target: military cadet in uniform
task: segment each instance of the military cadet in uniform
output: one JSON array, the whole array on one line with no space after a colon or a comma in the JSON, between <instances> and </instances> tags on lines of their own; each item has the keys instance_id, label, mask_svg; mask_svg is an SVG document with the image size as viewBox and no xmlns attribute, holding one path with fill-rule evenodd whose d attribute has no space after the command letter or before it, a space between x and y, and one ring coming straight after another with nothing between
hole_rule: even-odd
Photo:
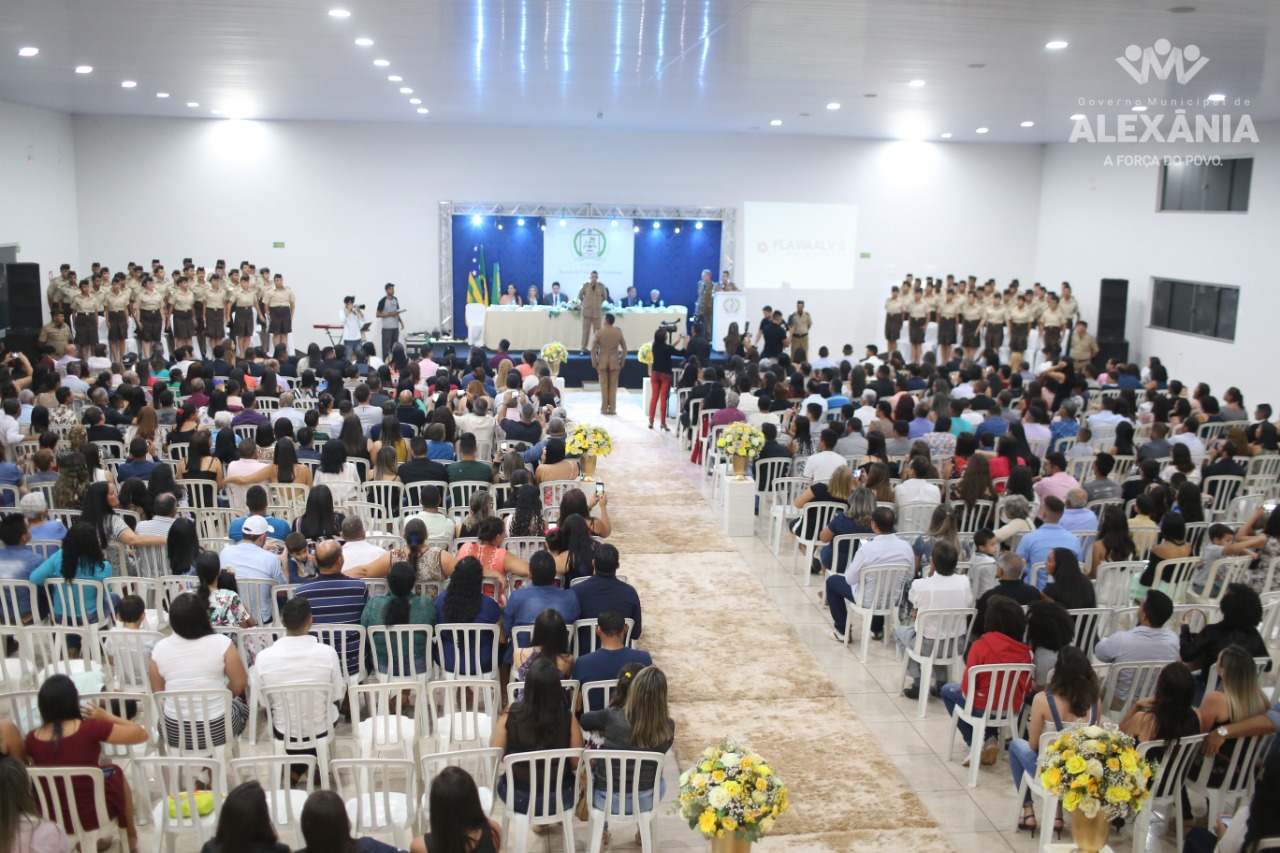
<instances>
[{"instance_id":1,"label":"military cadet in uniform","mask_svg":"<svg viewBox=\"0 0 1280 853\"><path fill-rule=\"evenodd\" d=\"M79 292L70 302L73 313L73 326L75 330L75 342L82 352L91 353L98 343L98 315L99 307L97 298L90 292L90 281L80 281Z\"/></svg>"},{"instance_id":2,"label":"military cadet in uniform","mask_svg":"<svg viewBox=\"0 0 1280 853\"><path fill-rule=\"evenodd\" d=\"M46 297L52 317L53 310L58 307L65 307L63 294L69 283L70 266L69 264L62 264L56 277L52 271L49 272L49 283L46 290Z\"/></svg>"},{"instance_id":3,"label":"military cadet in uniform","mask_svg":"<svg viewBox=\"0 0 1280 853\"><path fill-rule=\"evenodd\" d=\"M238 286L231 291L229 298L232 308L232 335L235 340L239 356L245 356L252 342L253 330L259 300L257 292L253 287L249 276L242 274L238 278ZM233 271L233 281L237 277Z\"/></svg>"},{"instance_id":4,"label":"military cadet in uniform","mask_svg":"<svg viewBox=\"0 0 1280 853\"><path fill-rule=\"evenodd\" d=\"M296 305L293 291L284 285L282 274L275 274L272 287L266 290L263 300L268 309L273 345L287 345L289 335L292 331L292 322Z\"/></svg>"},{"instance_id":5,"label":"military cadet in uniform","mask_svg":"<svg viewBox=\"0 0 1280 853\"><path fill-rule=\"evenodd\" d=\"M205 310L204 327L210 343L210 348L208 352L212 353L212 348L221 344L226 337L227 327L227 303L229 296L229 291L223 284L223 276L218 272L214 272L210 278L204 293Z\"/></svg>"},{"instance_id":6,"label":"military cadet in uniform","mask_svg":"<svg viewBox=\"0 0 1280 853\"><path fill-rule=\"evenodd\" d=\"M978 302L978 295L976 290L969 290L965 304L960 307L960 315L962 326L961 341L966 358L972 361L976 357L976 353L981 341L979 329L985 313L983 306Z\"/></svg>"},{"instance_id":7,"label":"military cadet in uniform","mask_svg":"<svg viewBox=\"0 0 1280 853\"><path fill-rule=\"evenodd\" d=\"M592 270L588 281L581 286L578 297L581 308L582 320L582 349L588 352L592 336L599 331L602 321L602 307L605 300L606 292L605 287L599 282L597 271Z\"/></svg>"},{"instance_id":8,"label":"military cadet in uniform","mask_svg":"<svg viewBox=\"0 0 1280 853\"><path fill-rule=\"evenodd\" d=\"M156 289L154 277L144 274L141 280L142 290L134 301L136 332L139 343L139 356L149 358L158 352L163 328L163 320L164 296Z\"/></svg>"},{"instance_id":9,"label":"military cadet in uniform","mask_svg":"<svg viewBox=\"0 0 1280 853\"><path fill-rule=\"evenodd\" d=\"M790 350L793 361L799 362L807 359L809 348L808 340L812 325L812 316L806 312L804 300L799 300L795 311L788 319L787 323L790 333Z\"/></svg>"},{"instance_id":10,"label":"military cadet in uniform","mask_svg":"<svg viewBox=\"0 0 1280 853\"><path fill-rule=\"evenodd\" d=\"M265 266L259 275L255 265L250 265L254 287L258 297L258 319L259 345L265 350L268 344L269 334L269 313L265 296L273 287L270 269Z\"/></svg>"},{"instance_id":11,"label":"military cadet in uniform","mask_svg":"<svg viewBox=\"0 0 1280 853\"><path fill-rule=\"evenodd\" d=\"M983 323L985 346L998 354L1004 341L1005 331L1005 325L1009 319L1000 292L991 293L984 312Z\"/></svg>"},{"instance_id":12,"label":"military cadet in uniform","mask_svg":"<svg viewBox=\"0 0 1280 853\"><path fill-rule=\"evenodd\" d=\"M961 305L960 301L956 298L954 290L948 288L937 308L937 340L939 348L939 363L944 365L950 361L951 350L957 342L957 326Z\"/></svg>"},{"instance_id":13,"label":"military cadet in uniform","mask_svg":"<svg viewBox=\"0 0 1280 853\"><path fill-rule=\"evenodd\" d=\"M885 317L884 332L886 339L886 349L890 352L896 351L897 345L899 339L904 318L903 306L898 286L892 288L890 297L885 301Z\"/></svg>"},{"instance_id":14,"label":"military cadet in uniform","mask_svg":"<svg viewBox=\"0 0 1280 853\"><path fill-rule=\"evenodd\" d=\"M67 345L72 342L73 334L71 327L65 322L65 312L60 303L52 311L52 320L41 328L38 337L38 343L42 346L52 348L55 355L60 358L66 350Z\"/></svg>"},{"instance_id":15,"label":"military cadet in uniform","mask_svg":"<svg viewBox=\"0 0 1280 853\"><path fill-rule=\"evenodd\" d=\"M614 315L609 314L604 317L604 325L597 333L591 349L592 364L599 374L601 389L601 414L616 415L616 398L619 374L626 358L626 345L622 332L615 324Z\"/></svg>"},{"instance_id":16,"label":"military cadet in uniform","mask_svg":"<svg viewBox=\"0 0 1280 853\"><path fill-rule=\"evenodd\" d=\"M717 291L728 292L737 292L739 289L734 282L730 280L730 273L727 271L723 271L721 279L717 286Z\"/></svg>"},{"instance_id":17,"label":"military cadet in uniform","mask_svg":"<svg viewBox=\"0 0 1280 853\"><path fill-rule=\"evenodd\" d=\"M132 295L125 287L125 275L118 273L111 283L110 290L103 296L103 305L107 320L107 337L111 359L115 362L123 362L128 334L130 311L133 301Z\"/></svg>"},{"instance_id":18,"label":"military cadet in uniform","mask_svg":"<svg viewBox=\"0 0 1280 853\"><path fill-rule=\"evenodd\" d=\"M1039 318L1039 328L1044 352L1050 360L1056 360L1061 353L1061 333L1066 321L1060 306L1058 298L1055 294L1049 293L1047 306Z\"/></svg>"},{"instance_id":19,"label":"military cadet in uniform","mask_svg":"<svg viewBox=\"0 0 1280 853\"><path fill-rule=\"evenodd\" d=\"M1011 362L1013 353L1025 353L1028 343L1028 336L1031 325L1035 318L1034 313L1027 304L1026 296L1020 293L1016 297L1016 303L1008 312L1010 335Z\"/></svg>"},{"instance_id":20,"label":"military cadet in uniform","mask_svg":"<svg viewBox=\"0 0 1280 853\"><path fill-rule=\"evenodd\" d=\"M208 285L204 268L200 267L194 269L188 275L191 280L190 287L195 299L194 306L194 313L196 333L196 339L202 355L208 357L210 350L206 345L207 332L206 317L206 297Z\"/></svg>"},{"instance_id":21,"label":"military cadet in uniform","mask_svg":"<svg viewBox=\"0 0 1280 853\"><path fill-rule=\"evenodd\" d=\"M920 363L922 347L926 335L929 313L929 305L924 299L923 290L917 287L914 291L911 301L906 304L905 309L909 325L909 340L911 345L912 363Z\"/></svg>"},{"instance_id":22,"label":"military cadet in uniform","mask_svg":"<svg viewBox=\"0 0 1280 853\"><path fill-rule=\"evenodd\" d=\"M711 277L710 269L704 269L696 286L695 322L701 322L708 330L711 326L714 303L713 294L716 289Z\"/></svg>"},{"instance_id":23,"label":"military cadet in uniform","mask_svg":"<svg viewBox=\"0 0 1280 853\"><path fill-rule=\"evenodd\" d=\"M171 322L174 340L176 347L191 347L195 334L195 324L194 309L195 297L190 288L190 283L186 275L178 275L175 287L170 290L167 296L167 320Z\"/></svg>"},{"instance_id":24,"label":"military cadet in uniform","mask_svg":"<svg viewBox=\"0 0 1280 853\"><path fill-rule=\"evenodd\" d=\"M1061 293L1059 300L1059 307L1068 326L1075 320L1081 319L1078 302L1073 296L1071 285L1066 282L1062 282Z\"/></svg>"}]
</instances>

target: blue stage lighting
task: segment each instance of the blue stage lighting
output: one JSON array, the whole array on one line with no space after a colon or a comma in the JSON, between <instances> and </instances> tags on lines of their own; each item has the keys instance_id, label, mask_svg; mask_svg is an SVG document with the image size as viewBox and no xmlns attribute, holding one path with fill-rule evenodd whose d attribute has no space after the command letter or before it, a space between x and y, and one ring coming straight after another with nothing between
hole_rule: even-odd
<instances>
[{"instance_id":1,"label":"blue stage lighting","mask_svg":"<svg viewBox=\"0 0 1280 853\"><path fill-rule=\"evenodd\" d=\"M700 220L695 223L695 228L698 230L702 230L703 226L703 224Z\"/></svg>"},{"instance_id":2,"label":"blue stage lighting","mask_svg":"<svg viewBox=\"0 0 1280 853\"><path fill-rule=\"evenodd\" d=\"M652 228L656 230L660 229L662 224L658 221L654 221L652 224Z\"/></svg>"},{"instance_id":3,"label":"blue stage lighting","mask_svg":"<svg viewBox=\"0 0 1280 853\"><path fill-rule=\"evenodd\" d=\"M476 226L482 225L484 220L482 216L478 215L473 215L471 219L472 224Z\"/></svg>"}]
</instances>

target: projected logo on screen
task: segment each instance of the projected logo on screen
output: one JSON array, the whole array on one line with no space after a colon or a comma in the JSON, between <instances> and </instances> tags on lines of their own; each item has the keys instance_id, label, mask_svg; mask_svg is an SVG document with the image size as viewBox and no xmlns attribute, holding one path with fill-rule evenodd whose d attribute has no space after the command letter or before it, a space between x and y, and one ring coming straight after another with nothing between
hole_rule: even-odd
<instances>
[{"instance_id":1,"label":"projected logo on screen","mask_svg":"<svg viewBox=\"0 0 1280 853\"><path fill-rule=\"evenodd\" d=\"M584 228L575 233L573 240L573 249L578 258L601 258L605 255L607 244L607 239L603 231L596 228Z\"/></svg>"}]
</instances>

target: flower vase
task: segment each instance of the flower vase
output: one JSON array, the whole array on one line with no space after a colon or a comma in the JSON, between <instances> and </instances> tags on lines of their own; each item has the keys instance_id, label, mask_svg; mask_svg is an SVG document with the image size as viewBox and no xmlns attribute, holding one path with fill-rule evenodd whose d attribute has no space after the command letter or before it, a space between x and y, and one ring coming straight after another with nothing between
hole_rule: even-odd
<instances>
[{"instance_id":1,"label":"flower vase","mask_svg":"<svg viewBox=\"0 0 1280 853\"><path fill-rule=\"evenodd\" d=\"M1081 853L1098 853L1106 844L1111 828L1111 824L1103 810L1099 809L1093 818L1089 818L1080 809L1071 813L1071 832L1076 848Z\"/></svg>"},{"instance_id":2,"label":"flower vase","mask_svg":"<svg viewBox=\"0 0 1280 853\"><path fill-rule=\"evenodd\" d=\"M751 841L746 839L741 839L735 838L733 832L723 837L716 837L711 839L711 849L712 853L748 853L751 849Z\"/></svg>"},{"instance_id":3,"label":"flower vase","mask_svg":"<svg viewBox=\"0 0 1280 853\"><path fill-rule=\"evenodd\" d=\"M748 457L737 455L732 456L732 464L735 481L742 481L746 479L746 473L748 465Z\"/></svg>"},{"instance_id":4,"label":"flower vase","mask_svg":"<svg viewBox=\"0 0 1280 853\"><path fill-rule=\"evenodd\" d=\"M595 470L597 459L595 456L583 456L580 461L581 477L582 481L591 482L595 480Z\"/></svg>"},{"instance_id":5,"label":"flower vase","mask_svg":"<svg viewBox=\"0 0 1280 853\"><path fill-rule=\"evenodd\" d=\"M560 362L556 361L554 362L548 362L548 366L553 377L557 377L559 373Z\"/></svg>"}]
</instances>

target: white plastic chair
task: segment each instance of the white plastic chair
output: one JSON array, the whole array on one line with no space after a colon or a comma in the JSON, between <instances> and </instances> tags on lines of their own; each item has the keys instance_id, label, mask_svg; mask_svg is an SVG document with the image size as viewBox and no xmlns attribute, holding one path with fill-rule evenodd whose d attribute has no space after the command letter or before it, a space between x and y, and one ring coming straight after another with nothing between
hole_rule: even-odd
<instances>
[{"instance_id":1,"label":"white plastic chair","mask_svg":"<svg viewBox=\"0 0 1280 853\"><path fill-rule=\"evenodd\" d=\"M101 632L98 636L103 646L103 655L109 664L116 687L121 691L151 693L151 684L149 676L150 649L164 637L160 632L117 628Z\"/></svg>"},{"instance_id":2,"label":"white plastic chair","mask_svg":"<svg viewBox=\"0 0 1280 853\"><path fill-rule=\"evenodd\" d=\"M598 620L594 618L576 620L571 626L570 645L570 652L576 659L599 649L599 639L595 629L598 624ZM623 647L632 648L632 635L635 625L635 619L628 617L624 619L625 627L623 637Z\"/></svg>"},{"instance_id":3,"label":"white plastic chair","mask_svg":"<svg viewBox=\"0 0 1280 853\"><path fill-rule=\"evenodd\" d=\"M153 804L151 815L154 826L154 852L159 853L165 845L171 853L176 849L179 837L195 836L194 847L198 849L214 836L226 791L224 775L225 767L221 762L205 758L147 757L138 760L143 772L157 780L161 793L159 800ZM212 793L212 812L202 816L196 812L197 783L207 786L207 790ZM172 815L169 809L171 802L175 806Z\"/></svg>"},{"instance_id":4,"label":"white plastic chair","mask_svg":"<svg viewBox=\"0 0 1280 853\"><path fill-rule=\"evenodd\" d=\"M1097 605L1112 607L1127 606L1131 600L1131 586L1133 578L1141 575L1148 565L1146 561L1120 561L1104 562L1096 566L1094 584Z\"/></svg>"},{"instance_id":5,"label":"white plastic chair","mask_svg":"<svg viewBox=\"0 0 1280 853\"><path fill-rule=\"evenodd\" d=\"M965 704L953 708L952 723L948 740L948 758L953 755L955 739L961 721L968 723L972 728L969 751L968 785L973 788L977 785L981 754L986 730L991 728L1007 730L1011 736L1014 731L1022 705L1019 688L1025 693L1029 692L1035 677L1035 665L1029 664L999 664L970 666L966 672L964 688ZM983 674L989 677L985 707L979 710L974 707L977 694L977 681Z\"/></svg>"},{"instance_id":6,"label":"white plastic chair","mask_svg":"<svg viewBox=\"0 0 1280 853\"><path fill-rule=\"evenodd\" d=\"M819 540L819 536L836 513L845 509L845 504L832 501L811 501L799 509L800 523L795 532L791 561L791 569L795 571L799 557L803 554L805 558L800 564L805 586L811 585L813 575L809 569L809 562L822 544Z\"/></svg>"},{"instance_id":7,"label":"white plastic chair","mask_svg":"<svg viewBox=\"0 0 1280 853\"><path fill-rule=\"evenodd\" d=\"M433 643L437 661L447 677L477 677L498 678L498 662L500 629L497 625L473 623L441 623L436 626ZM487 636L490 644L490 653L487 660L482 660L482 639ZM445 647L454 650L454 659L452 668L445 665Z\"/></svg>"},{"instance_id":8,"label":"white plastic chair","mask_svg":"<svg viewBox=\"0 0 1280 853\"><path fill-rule=\"evenodd\" d=\"M957 532L973 533L982 528L991 526L994 516L994 502L985 500L977 500L970 506L958 501L953 504L956 512Z\"/></svg>"},{"instance_id":9,"label":"white plastic chair","mask_svg":"<svg viewBox=\"0 0 1280 853\"><path fill-rule=\"evenodd\" d=\"M873 617L880 616L885 617L884 638L886 646L890 643L897 617L898 605L905 582L914 575L914 567L902 566L864 568L859 575L859 595L861 603L845 598L848 615L843 638L846 647L851 641L853 633L852 616L857 615L861 620L860 662L867 663L868 648L871 638L871 625Z\"/></svg>"},{"instance_id":10,"label":"white plastic chair","mask_svg":"<svg viewBox=\"0 0 1280 853\"><path fill-rule=\"evenodd\" d=\"M1133 853L1140 853L1147 849L1148 828L1156 808L1163 808L1168 816L1173 818L1176 826L1176 845L1179 850L1183 849L1183 817L1182 794L1196 757L1201 754L1202 745L1206 735L1201 734L1180 738L1164 751L1149 783L1150 799L1136 816L1133 831ZM1163 748L1165 741L1153 740L1138 745L1137 749L1140 756L1145 757L1154 749ZM1213 761L1204 761L1205 765L1212 766Z\"/></svg>"},{"instance_id":11,"label":"white plastic chair","mask_svg":"<svg viewBox=\"0 0 1280 853\"><path fill-rule=\"evenodd\" d=\"M1249 796L1252 791L1256 776L1255 767L1267 753L1276 734L1237 738L1231 741L1232 748L1222 780L1217 787L1209 787L1209 779L1217 762L1205 760L1200 766L1198 772L1187 777L1185 785L1188 796L1208 800L1208 815L1220 815L1228 802L1237 802Z\"/></svg>"},{"instance_id":12,"label":"white plastic chair","mask_svg":"<svg viewBox=\"0 0 1280 853\"><path fill-rule=\"evenodd\" d=\"M110 671L105 668L97 633L89 627L47 626L32 626L25 630L20 652L27 656L28 665L38 686L54 674L73 676L83 673L100 672L105 680L110 678ZM79 655L74 653L73 638L78 639L80 646Z\"/></svg>"},{"instance_id":13,"label":"white plastic chair","mask_svg":"<svg viewBox=\"0 0 1280 853\"><path fill-rule=\"evenodd\" d=\"M468 507L471 499L475 492L490 489L491 483L484 481L457 481L450 484L448 494L451 507Z\"/></svg>"},{"instance_id":14,"label":"white plastic chair","mask_svg":"<svg viewBox=\"0 0 1280 853\"><path fill-rule=\"evenodd\" d=\"M1073 644L1088 656L1092 656L1094 647L1111 621L1112 608L1106 607L1096 607L1094 608L1080 608L1067 610L1073 619L1074 629L1074 635Z\"/></svg>"},{"instance_id":15,"label":"white plastic chair","mask_svg":"<svg viewBox=\"0 0 1280 853\"><path fill-rule=\"evenodd\" d=\"M505 538L503 548L526 562L538 551L547 550L546 539L538 536L514 537Z\"/></svg>"},{"instance_id":16,"label":"white plastic chair","mask_svg":"<svg viewBox=\"0 0 1280 853\"><path fill-rule=\"evenodd\" d=\"M335 697L333 687L330 683L313 682L262 687L261 703L266 707L268 728L276 754L281 755L290 750L315 750L322 781L329 780L330 747L334 740L333 716L335 711Z\"/></svg>"},{"instance_id":17,"label":"white plastic chair","mask_svg":"<svg viewBox=\"0 0 1280 853\"><path fill-rule=\"evenodd\" d=\"M618 678L584 683L581 686L581 691L583 711L594 711L606 709L612 701L617 689Z\"/></svg>"},{"instance_id":18,"label":"white plastic chair","mask_svg":"<svg viewBox=\"0 0 1280 853\"><path fill-rule=\"evenodd\" d=\"M770 485L769 494L771 494L769 516L770 531L769 544L775 556L779 553L785 525L799 516L802 511L794 506L794 501L810 486L810 479L803 477L774 477Z\"/></svg>"},{"instance_id":19,"label":"white plastic chair","mask_svg":"<svg viewBox=\"0 0 1280 853\"><path fill-rule=\"evenodd\" d=\"M573 489L581 489L582 483L576 480L556 480L543 483L540 487L543 506L559 506L566 491Z\"/></svg>"},{"instance_id":20,"label":"white plastic chair","mask_svg":"<svg viewBox=\"0 0 1280 853\"><path fill-rule=\"evenodd\" d=\"M1137 701L1154 695L1157 682L1160 674L1169 663L1168 661L1135 661L1111 664L1103 684L1102 711L1113 719L1118 724ZM1120 697L1120 684L1127 681L1127 691L1125 696Z\"/></svg>"},{"instance_id":21,"label":"white plastic chair","mask_svg":"<svg viewBox=\"0 0 1280 853\"><path fill-rule=\"evenodd\" d=\"M1198 593L1189 588L1186 593L1187 602L1215 607L1219 604L1229 585L1238 581L1248 568L1251 560L1247 555L1238 557L1221 557L1208 566L1207 580L1202 591Z\"/></svg>"},{"instance_id":22,"label":"white plastic chair","mask_svg":"<svg viewBox=\"0 0 1280 853\"><path fill-rule=\"evenodd\" d=\"M358 685L367 674L365 669L366 655L366 631L363 626L355 624L317 623L312 626L310 633L316 636L320 642L333 648L337 655L349 688Z\"/></svg>"},{"instance_id":23,"label":"white plastic chair","mask_svg":"<svg viewBox=\"0 0 1280 853\"><path fill-rule=\"evenodd\" d=\"M425 734L422 723L424 691L421 684L381 683L351 687L348 693L352 730L359 748L360 758L375 758L387 755L411 760L415 758L415 749L420 733ZM404 714L403 698L406 693L412 697L413 710L411 714Z\"/></svg>"},{"instance_id":24,"label":"white plastic chair","mask_svg":"<svg viewBox=\"0 0 1280 853\"><path fill-rule=\"evenodd\" d=\"M564 832L564 850L574 850L573 830L574 808L579 792L579 777L575 766L584 753L578 749L559 749L515 753L505 756L503 763L506 795L502 823L502 836L509 841L516 853L527 853L529 828L538 825L546 826L559 824ZM517 812L514 806L516 789L514 770L522 766L530 783L528 810L523 813ZM516 836L510 836L507 829L512 821L516 824ZM565 797L561 791L570 791L572 795ZM570 784L562 787L562 781Z\"/></svg>"},{"instance_id":25,"label":"white plastic chair","mask_svg":"<svg viewBox=\"0 0 1280 853\"><path fill-rule=\"evenodd\" d=\"M216 759L221 769L235 752L237 745L231 722L231 707L232 699L229 689L190 691L161 691L153 694L157 720L161 722L160 742L162 755L183 759ZM220 699L226 716L215 716L213 709ZM222 743L218 743L218 734L214 725L215 721L222 721ZM169 744L171 733L176 745Z\"/></svg>"},{"instance_id":26,"label":"white plastic chair","mask_svg":"<svg viewBox=\"0 0 1280 853\"><path fill-rule=\"evenodd\" d=\"M560 684L565 695L566 703L570 708L577 708L580 694L581 684L578 680L562 678ZM518 700L517 695L523 695L525 683L521 681L509 681L506 686L506 695L508 708Z\"/></svg>"},{"instance_id":27,"label":"white plastic chair","mask_svg":"<svg viewBox=\"0 0 1280 853\"><path fill-rule=\"evenodd\" d=\"M1205 478L1201 484L1201 490L1207 502L1206 511L1207 518L1212 521L1224 520L1231 503L1240 493L1246 479L1242 476L1226 475L1217 475Z\"/></svg>"},{"instance_id":28,"label":"white plastic chair","mask_svg":"<svg viewBox=\"0 0 1280 853\"><path fill-rule=\"evenodd\" d=\"M414 811L419 799L417 770L413 761L380 758L376 759L341 759L330 762L337 790L345 803L353 835L359 836L390 831L397 849L406 849L414 822Z\"/></svg>"},{"instance_id":29,"label":"white plastic chair","mask_svg":"<svg viewBox=\"0 0 1280 853\"><path fill-rule=\"evenodd\" d=\"M486 677L435 681L427 685L427 708L432 716L431 725L435 740L436 751L444 752L482 747L489 744L493 729L502 709L497 681Z\"/></svg>"},{"instance_id":30,"label":"white plastic chair","mask_svg":"<svg viewBox=\"0 0 1280 853\"><path fill-rule=\"evenodd\" d=\"M900 683L906 683L908 662L914 660L919 664L921 672L921 686L918 703L918 717L925 718L929 692L927 686L934 666L956 667L964 662L964 648L977 612L975 608L940 608L918 611L915 625L916 631L913 646L905 650L900 669ZM931 651L926 654L922 650L926 625L930 632L939 636L933 641Z\"/></svg>"},{"instance_id":31,"label":"white plastic chair","mask_svg":"<svg viewBox=\"0 0 1280 853\"><path fill-rule=\"evenodd\" d=\"M899 507L898 528L902 530L928 530L934 512L939 504L927 501L914 501L903 504Z\"/></svg>"},{"instance_id":32,"label":"white plastic chair","mask_svg":"<svg viewBox=\"0 0 1280 853\"><path fill-rule=\"evenodd\" d=\"M1039 853L1048 853L1053 849L1051 845L1053 834L1050 829L1058 799L1047 791L1040 782L1038 769L1029 774L1025 772L1018 783L1017 802L1017 815L1020 822L1023 806L1029 794L1034 808L1035 801L1040 800L1041 804L1037 821L1039 835L1038 848ZM1044 755L1046 748L1059 736L1060 732L1054 731L1044 731L1040 738L1037 756ZM978 762L971 759L971 767Z\"/></svg>"},{"instance_id":33,"label":"white plastic chair","mask_svg":"<svg viewBox=\"0 0 1280 853\"><path fill-rule=\"evenodd\" d=\"M264 790L270 815L278 833L283 834L284 830L292 827L295 840L295 849L305 846L300 824L300 815L308 796L314 789L314 777L317 764L316 758L308 755L292 756L262 756L234 759L230 762L231 785L236 785L249 781L258 781ZM304 775L297 780L304 786L301 790L295 788L291 776L294 765L305 765Z\"/></svg>"},{"instance_id":34,"label":"white plastic chair","mask_svg":"<svg viewBox=\"0 0 1280 853\"><path fill-rule=\"evenodd\" d=\"M381 639L386 656L386 672L382 671L382 663L375 651L372 675L378 683L424 683L431 675L431 652L433 644L433 629L430 625L403 624L394 626L372 625L367 628L369 646L376 650L379 644L375 638ZM424 667L419 668L414 652L418 638L424 640Z\"/></svg>"},{"instance_id":35,"label":"white plastic chair","mask_svg":"<svg viewBox=\"0 0 1280 853\"><path fill-rule=\"evenodd\" d=\"M31 781L37 811L46 818L62 826L73 848L78 844L81 851L96 851L98 840L117 837L122 850L127 848L127 840L122 829L108 815L105 797L105 779L102 769L95 767L32 767L25 768ZM97 824L97 829L86 829L74 804L77 798L74 788L74 780L89 778Z\"/></svg>"},{"instance_id":36,"label":"white plastic chair","mask_svg":"<svg viewBox=\"0 0 1280 853\"><path fill-rule=\"evenodd\" d=\"M606 824L638 823L642 852L653 853L654 847L652 824L659 805L664 758L663 754L650 751L606 750L588 751L593 766L605 765L605 807L599 810L595 805L596 781L594 772L587 772L587 801L591 817L589 852L600 853ZM641 788L642 774L651 773L652 787ZM645 804L646 794L649 802Z\"/></svg>"},{"instance_id":37,"label":"white plastic chair","mask_svg":"<svg viewBox=\"0 0 1280 853\"><path fill-rule=\"evenodd\" d=\"M1185 603L1194 573L1199 567L1202 560L1198 557L1187 557L1160 561L1155 568L1152 589L1157 589L1168 595L1175 605ZM1163 580L1166 569L1171 575L1168 580Z\"/></svg>"},{"instance_id":38,"label":"white plastic chair","mask_svg":"<svg viewBox=\"0 0 1280 853\"><path fill-rule=\"evenodd\" d=\"M446 767L452 766L461 768L471 776L477 787L482 808L486 816L490 815L497 797L496 788L499 771L503 756L503 749L495 747L480 748L445 752L422 756L420 765L425 786L420 806L418 833L425 833L429 828L430 815L429 804L430 787L436 775Z\"/></svg>"},{"instance_id":39,"label":"white plastic chair","mask_svg":"<svg viewBox=\"0 0 1280 853\"><path fill-rule=\"evenodd\" d=\"M756 484L758 503L756 522L758 530L761 520L770 518L775 496L772 484L776 479L787 476L790 469L791 461L789 457L775 457L766 459L757 459L753 464L753 474Z\"/></svg>"}]
</instances>

